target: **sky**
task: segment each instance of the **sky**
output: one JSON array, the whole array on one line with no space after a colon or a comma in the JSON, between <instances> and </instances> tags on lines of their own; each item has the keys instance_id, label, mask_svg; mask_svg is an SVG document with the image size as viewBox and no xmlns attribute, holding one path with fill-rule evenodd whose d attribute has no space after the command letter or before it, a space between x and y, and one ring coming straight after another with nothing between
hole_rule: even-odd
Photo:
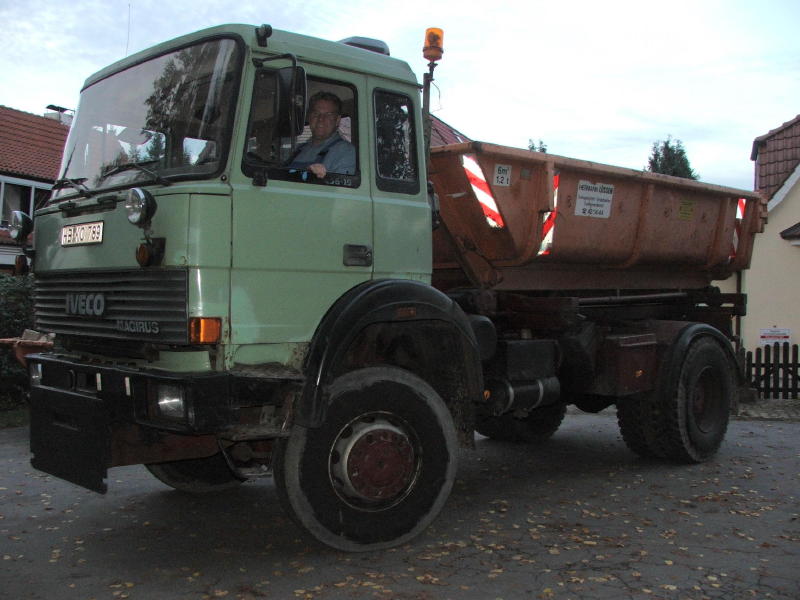
<instances>
[{"instance_id":1,"label":"sky","mask_svg":"<svg viewBox=\"0 0 800 600\"><path fill-rule=\"evenodd\" d=\"M49 103L75 109L83 82L91 74L126 55L189 32L224 23L269 24L276 28L332 40L358 35L385 40L396 57L408 62L420 80L427 67L421 53L426 26L444 29L444 57L437 68L432 107L436 115L472 139L525 148L530 140L543 140L550 153L636 169L645 169L653 142L671 137L682 141L692 166L703 181L745 189L753 188L753 164L750 160L752 140L800 114L800 0L704 0L659 2L616 0L483 1L425 0L260 1L240 0L74 0L60 3L31 0L0 0L0 104L40 115Z\"/></svg>"}]
</instances>

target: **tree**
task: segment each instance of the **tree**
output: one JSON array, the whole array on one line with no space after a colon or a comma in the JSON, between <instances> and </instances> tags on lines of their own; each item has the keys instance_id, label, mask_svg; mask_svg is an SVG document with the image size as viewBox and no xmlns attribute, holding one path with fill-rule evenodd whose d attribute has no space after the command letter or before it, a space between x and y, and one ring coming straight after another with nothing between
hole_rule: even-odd
<instances>
[{"instance_id":1,"label":"tree","mask_svg":"<svg viewBox=\"0 0 800 600\"><path fill-rule=\"evenodd\" d=\"M647 170L651 172L664 174L696 180L699 179L699 175L691 167L681 140L677 139L673 141L670 135L665 141L654 141L648 163Z\"/></svg>"},{"instance_id":2,"label":"tree","mask_svg":"<svg viewBox=\"0 0 800 600\"><path fill-rule=\"evenodd\" d=\"M540 139L535 143L533 139L529 139L528 149L531 151L542 152L547 152L547 147L545 143Z\"/></svg>"}]
</instances>

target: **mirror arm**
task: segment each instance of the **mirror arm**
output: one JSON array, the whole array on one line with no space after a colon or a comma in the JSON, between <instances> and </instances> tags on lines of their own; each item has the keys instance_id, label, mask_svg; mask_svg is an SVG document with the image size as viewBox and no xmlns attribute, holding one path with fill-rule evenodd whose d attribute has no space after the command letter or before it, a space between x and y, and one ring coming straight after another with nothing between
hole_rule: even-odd
<instances>
[{"instance_id":1,"label":"mirror arm","mask_svg":"<svg viewBox=\"0 0 800 600\"><path fill-rule=\"evenodd\" d=\"M290 59L292 62L292 67L295 68L297 67L297 56L291 53L287 53L285 54L277 55L264 58L253 58L252 61L253 65L257 67L263 67L264 63L276 60L285 59Z\"/></svg>"}]
</instances>

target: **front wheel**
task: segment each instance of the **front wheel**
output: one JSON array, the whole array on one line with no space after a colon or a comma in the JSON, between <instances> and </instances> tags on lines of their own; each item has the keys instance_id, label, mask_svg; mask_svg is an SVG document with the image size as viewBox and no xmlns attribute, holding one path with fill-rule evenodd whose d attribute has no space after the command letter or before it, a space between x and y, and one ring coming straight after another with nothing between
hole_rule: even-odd
<instances>
[{"instance_id":1,"label":"front wheel","mask_svg":"<svg viewBox=\"0 0 800 600\"><path fill-rule=\"evenodd\" d=\"M446 405L429 384L410 372L392 367L373 367L347 373L334 382L330 390L330 403L325 421L318 429L294 425L288 438L279 441L274 458L274 473L279 499L290 516L302 529L321 542L338 550L365 551L390 547L404 543L424 530L438 514L450 493L456 475L457 445L454 423Z\"/></svg>"}]
</instances>

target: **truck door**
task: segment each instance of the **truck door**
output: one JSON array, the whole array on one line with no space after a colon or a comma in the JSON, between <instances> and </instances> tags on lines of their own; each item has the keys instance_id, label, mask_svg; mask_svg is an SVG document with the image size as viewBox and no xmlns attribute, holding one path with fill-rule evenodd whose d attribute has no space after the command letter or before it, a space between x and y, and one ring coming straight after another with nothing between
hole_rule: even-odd
<instances>
[{"instance_id":1,"label":"truck door","mask_svg":"<svg viewBox=\"0 0 800 600\"><path fill-rule=\"evenodd\" d=\"M370 180L374 203L375 277L413 279L430 282L432 257L431 211L427 198L427 187L423 180L424 168L421 157L423 145L421 124L418 120L419 93L415 88L388 87L385 82L371 78L370 83L371 150L373 171Z\"/></svg>"},{"instance_id":2,"label":"truck door","mask_svg":"<svg viewBox=\"0 0 800 600\"><path fill-rule=\"evenodd\" d=\"M365 79L359 75L315 67L307 72L308 99L320 93L335 95L341 102L341 115L324 114L323 118L337 121L340 141L323 155L316 155L310 160L320 162L332 153L345 154L351 149L356 159L350 173L330 173L323 181L306 167L291 168L302 146L291 148L289 136L279 133L273 116L274 76L265 68L257 72L245 139L241 141L243 154L241 182L233 184L231 308L232 344L249 344L309 341L324 312L346 291L373 276L372 204L368 179L362 176L368 155L365 126L368 102L359 93L365 89ZM311 135L307 122L304 133L299 139L302 145ZM332 113L329 102L323 112Z\"/></svg>"}]
</instances>

